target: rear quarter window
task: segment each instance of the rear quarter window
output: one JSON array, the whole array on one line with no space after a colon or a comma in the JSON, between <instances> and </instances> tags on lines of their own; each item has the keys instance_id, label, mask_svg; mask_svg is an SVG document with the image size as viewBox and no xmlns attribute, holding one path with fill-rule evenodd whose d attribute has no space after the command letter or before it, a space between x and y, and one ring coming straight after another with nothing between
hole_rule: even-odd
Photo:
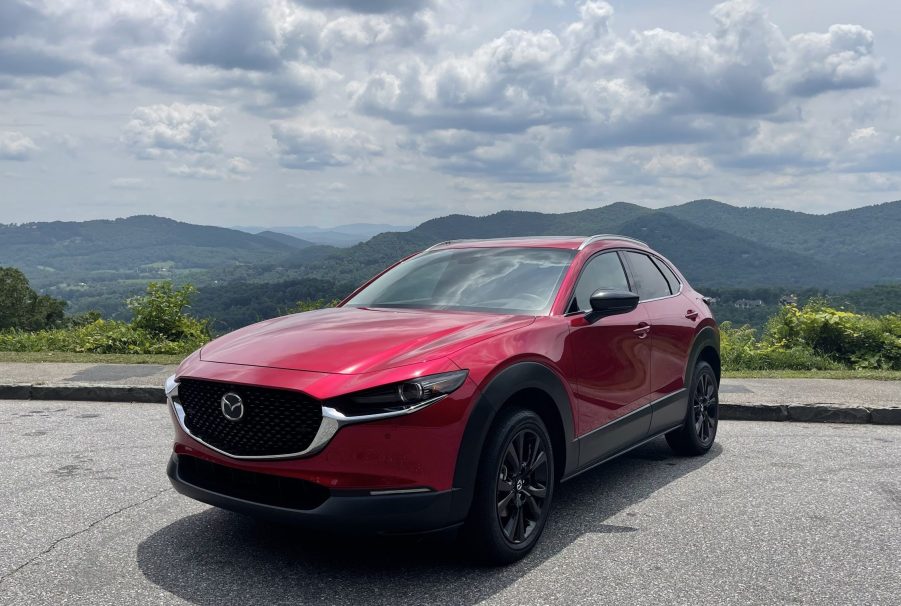
<instances>
[{"instance_id":1,"label":"rear quarter window","mask_svg":"<svg viewBox=\"0 0 901 606\"><path fill-rule=\"evenodd\" d=\"M633 286L641 301L669 296L671 293L668 282L661 271L647 254L628 251L624 253L629 265L634 283Z\"/></svg>"},{"instance_id":2,"label":"rear quarter window","mask_svg":"<svg viewBox=\"0 0 901 606\"><path fill-rule=\"evenodd\" d=\"M678 293L680 289L680 281L674 273L665 262L658 258L654 257L653 260L655 264L662 273L667 281L673 295L674 294Z\"/></svg>"}]
</instances>

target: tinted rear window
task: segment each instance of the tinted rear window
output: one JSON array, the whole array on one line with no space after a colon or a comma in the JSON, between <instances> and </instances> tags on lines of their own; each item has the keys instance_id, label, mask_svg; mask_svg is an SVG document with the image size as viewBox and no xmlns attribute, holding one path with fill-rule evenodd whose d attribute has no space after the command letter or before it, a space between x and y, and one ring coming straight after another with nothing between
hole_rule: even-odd
<instances>
[{"instance_id":1,"label":"tinted rear window","mask_svg":"<svg viewBox=\"0 0 901 606\"><path fill-rule=\"evenodd\" d=\"M647 300L671 295L669 285L661 272L648 255L632 252L626 252L625 255L628 260L634 282L633 287L639 296L641 300Z\"/></svg>"},{"instance_id":2,"label":"tinted rear window","mask_svg":"<svg viewBox=\"0 0 901 606\"><path fill-rule=\"evenodd\" d=\"M673 294L679 292L680 288L680 282L671 269L661 260L657 258L653 258L655 263L663 274L666 279Z\"/></svg>"}]
</instances>

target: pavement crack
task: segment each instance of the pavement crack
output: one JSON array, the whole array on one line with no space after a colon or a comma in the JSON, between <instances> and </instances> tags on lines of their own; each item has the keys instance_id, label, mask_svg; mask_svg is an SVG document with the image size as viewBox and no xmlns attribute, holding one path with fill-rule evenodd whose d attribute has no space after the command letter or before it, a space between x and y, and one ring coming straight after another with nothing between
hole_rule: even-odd
<instances>
[{"instance_id":1,"label":"pavement crack","mask_svg":"<svg viewBox=\"0 0 901 606\"><path fill-rule=\"evenodd\" d=\"M152 495L139 501L124 506L116 510L93 521L83 528L57 539L44 549L27 560L6 574L0 575L0 585L19 572L44 556L52 552L59 544L86 533L99 524L129 510L139 507L155 499L163 494L172 490L172 487L163 489Z\"/></svg>"}]
</instances>

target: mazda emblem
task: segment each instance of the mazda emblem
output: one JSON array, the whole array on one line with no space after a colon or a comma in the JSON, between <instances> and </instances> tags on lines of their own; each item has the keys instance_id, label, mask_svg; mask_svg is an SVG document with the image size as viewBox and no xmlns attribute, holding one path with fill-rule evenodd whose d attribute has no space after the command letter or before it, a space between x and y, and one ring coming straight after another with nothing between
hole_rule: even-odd
<instances>
[{"instance_id":1,"label":"mazda emblem","mask_svg":"<svg viewBox=\"0 0 901 606\"><path fill-rule=\"evenodd\" d=\"M221 400L221 410L226 419L233 421L238 421L243 417L244 411L243 399L237 394L233 392L229 392L224 395Z\"/></svg>"}]
</instances>

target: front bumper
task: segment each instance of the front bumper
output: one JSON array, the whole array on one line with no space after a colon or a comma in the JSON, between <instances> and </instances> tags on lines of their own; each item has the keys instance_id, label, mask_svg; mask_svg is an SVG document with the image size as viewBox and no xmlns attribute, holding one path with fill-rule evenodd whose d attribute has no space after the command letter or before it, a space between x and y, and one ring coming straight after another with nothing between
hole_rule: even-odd
<instances>
[{"instance_id":1,"label":"front bumper","mask_svg":"<svg viewBox=\"0 0 901 606\"><path fill-rule=\"evenodd\" d=\"M167 474L174 488L182 494L205 503L237 512L274 521L311 527L322 530L388 534L427 532L455 526L462 522L459 514L454 514L454 496L457 489L400 494L368 494L358 490L330 490L316 486L312 495L303 495L301 490L294 503L285 494L292 491L280 491L278 501L262 502L246 490L241 491L235 483L213 482L211 477L193 467L193 458L173 453L167 467ZM252 480L275 481L279 476L258 473Z\"/></svg>"}]
</instances>

